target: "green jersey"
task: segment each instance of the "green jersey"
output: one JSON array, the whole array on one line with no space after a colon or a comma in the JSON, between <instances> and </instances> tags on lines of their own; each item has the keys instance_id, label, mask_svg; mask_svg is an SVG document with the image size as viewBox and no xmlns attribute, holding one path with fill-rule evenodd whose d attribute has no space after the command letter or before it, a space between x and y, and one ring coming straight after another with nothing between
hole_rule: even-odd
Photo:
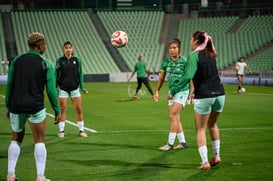
<instances>
[{"instance_id":1,"label":"green jersey","mask_svg":"<svg viewBox=\"0 0 273 181\"><path fill-rule=\"evenodd\" d=\"M181 55L178 60L174 61L169 57L164 60L161 67L160 71L161 71L165 72L168 79L168 84L170 93L173 95L181 91L184 91L189 90L189 83L183 86L182 87L181 81L183 77L185 74L185 68L187 64L187 60L185 57L181 57Z\"/></svg>"},{"instance_id":2,"label":"green jersey","mask_svg":"<svg viewBox=\"0 0 273 181\"><path fill-rule=\"evenodd\" d=\"M142 78L146 78L146 71L147 63L143 61L138 61L135 65L135 70L137 73L137 77Z\"/></svg>"}]
</instances>

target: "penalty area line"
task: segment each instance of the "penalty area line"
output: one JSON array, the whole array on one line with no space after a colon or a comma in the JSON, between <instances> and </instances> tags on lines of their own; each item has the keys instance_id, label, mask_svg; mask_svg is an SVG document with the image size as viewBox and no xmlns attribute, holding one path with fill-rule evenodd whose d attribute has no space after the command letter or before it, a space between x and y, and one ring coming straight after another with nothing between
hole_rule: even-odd
<instances>
[{"instance_id":1,"label":"penalty area line","mask_svg":"<svg viewBox=\"0 0 273 181\"><path fill-rule=\"evenodd\" d=\"M93 129L84 127L84 130L94 133L97 133L97 131ZM77 127L79 126L75 123L68 120L65 121L65 122L73 126ZM52 114L48 113L46 113L47 115L53 118L54 118L56 117Z\"/></svg>"}]
</instances>

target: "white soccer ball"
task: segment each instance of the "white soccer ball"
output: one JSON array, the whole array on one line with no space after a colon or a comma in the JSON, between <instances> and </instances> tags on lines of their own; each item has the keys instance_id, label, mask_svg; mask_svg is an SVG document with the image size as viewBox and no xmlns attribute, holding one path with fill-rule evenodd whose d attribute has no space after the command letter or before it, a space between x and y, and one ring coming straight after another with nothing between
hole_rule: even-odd
<instances>
[{"instance_id":1,"label":"white soccer ball","mask_svg":"<svg viewBox=\"0 0 273 181\"><path fill-rule=\"evenodd\" d=\"M244 88L242 88L238 91L241 93L245 93L246 91L246 89Z\"/></svg>"},{"instance_id":2,"label":"white soccer ball","mask_svg":"<svg viewBox=\"0 0 273 181\"><path fill-rule=\"evenodd\" d=\"M126 32L122 31L116 31L112 34L111 39L111 41L112 45L118 48L120 48L126 46L126 45L128 42L128 36Z\"/></svg>"}]
</instances>

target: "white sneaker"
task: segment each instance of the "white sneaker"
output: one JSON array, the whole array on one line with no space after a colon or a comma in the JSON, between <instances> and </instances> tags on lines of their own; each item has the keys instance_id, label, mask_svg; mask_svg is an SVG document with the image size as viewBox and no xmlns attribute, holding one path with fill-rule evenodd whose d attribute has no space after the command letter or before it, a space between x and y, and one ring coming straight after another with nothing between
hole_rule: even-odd
<instances>
[{"instance_id":1,"label":"white sneaker","mask_svg":"<svg viewBox=\"0 0 273 181\"><path fill-rule=\"evenodd\" d=\"M183 143L185 142L181 143L174 147L174 149L183 149L188 148L188 147L187 143Z\"/></svg>"},{"instance_id":2,"label":"white sneaker","mask_svg":"<svg viewBox=\"0 0 273 181\"><path fill-rule=\"evenodd\" d=\"M50 181L50 180L44 177L39 177L35 180L38 181Z\"/></svg>"},{"instance_id":3,"label":"white sneaker","mask_svg":"<svg viewBox=\"0 0 273 181\"><path fill-rule=\"evenodd\" d=\"M64 131L61 131L56 135L60 138L64 138Z\"/></svg>"},{"instance_id":4,"label":"white sneaker","mask_svg":"<svg viewBox=\"0 0 273 181\"><path fill-rule=\"evenodd\" d=\"M159 150L164 151L168 151L173 149L173 145L167 144L159 148Z\"/></svg>"},{"instance_id":5,"label":"white sneaker","mask_svg":"<svg viewBox=\"0 0 273 181\"><path fill-rule=\"evenodd\" d=\"M80 131L79 136L82 137L88 137L88 136L84 131Z\"/></svg>"}]
</instances>

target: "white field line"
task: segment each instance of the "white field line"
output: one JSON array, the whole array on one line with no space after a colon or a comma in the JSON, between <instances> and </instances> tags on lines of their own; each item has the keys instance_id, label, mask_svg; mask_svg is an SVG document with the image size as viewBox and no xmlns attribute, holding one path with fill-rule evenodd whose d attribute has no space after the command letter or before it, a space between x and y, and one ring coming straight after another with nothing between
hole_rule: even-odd
<instances>
[{"instance_id":1,"label":"white field line","mask_svg":"<svg viewBox=\"0 0 273 181\"><path fill-rule=\"evenodd\" d=\"M94 133L97 133L97 131L93 129L85 127L84 126L84 130ZM79 126L75 123L68 120L66 120L65 123L67 123L73 126L77 127ZM53 118L55 118L55 116L53 114L47 113L47 115Z\"/></svg>"},{"instance_id":2,"label":"white field line","mask_svg":"<svg viewBox=\"0 0 273 181\"><path fill-rule=\"evenodd\" d=\"M97 133L132 133L149 132L167 132L170 130L108 130L106 131L97 131ZM259 128L223 128L219 128L221 132L222 131L228 131L241 130L239 131L248 130L273 130L273 127L261 127ZM195 129L185 129L185 131L195 131Z\"/></svg>"}]
</instances>

